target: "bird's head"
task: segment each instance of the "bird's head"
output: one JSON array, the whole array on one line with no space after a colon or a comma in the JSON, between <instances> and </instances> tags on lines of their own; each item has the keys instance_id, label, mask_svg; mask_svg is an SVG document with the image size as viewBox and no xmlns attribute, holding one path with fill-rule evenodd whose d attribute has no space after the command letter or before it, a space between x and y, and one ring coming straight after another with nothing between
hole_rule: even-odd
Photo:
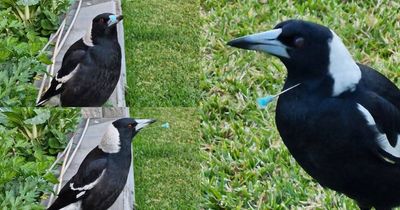
<instances>
[{"instance_id":1,"label":"bird's head","mask_svg":"<svg viewBox=\"0 0 400 210\"><path fill-rule=\"evenodd\" d=\"M305 79L317 77L323 77L329 74L335 82L344 78L337 78L349 74L354 74L350 83L355 82L360 75L357 71L358 68L352 57L338 36L333 31L326 27L315 23L299 20L288 20L278 24L271 30L241 37L228 42L228 45L239 48L264 52L277 57L284 63L288 71L288 77L295 77ZM350 72L344 72L345 70Z\"/></svg>"},{"instance_id":2,"label":"bird's head","mask_svg":"<svg viewBox=\"0 0 400 210\"><path fill-rule=\"evenodd\" d=\"M99 143L99 148L108 153L115 153L119 152L121 147L127 147L123 145L130 145L133 138L140 130L150 124L154 123L156 121L153 119L140 119L126 118L122 118L117 120L110 124L100 144Z\"/></svg>"},{"instance_id":3,"label":"bird's head","mask_svg":"<svg viewBox=\"0 0 400 210\"><path fill-rule=\"evenodd\" d=\"M142 129L150 124L154 123L156 121L153 119L139 119L127 118L123 118L118 120L117 120L112 123L115 128L118 129L119 133L127 135L132 137Z\"/></svg>"},{"instance_id":4,"label":"bird's head","mask_svg":"<svg viewBox=\"0 0 400 210\"><path fill-rule=\"evenodd\" d=\"M123 18L123 16L121 15L117 15L110 13L104 13L97 15L92 21L92 23L83 39L84 39L85 44L92 46L97 42L99 38L111 37L116 38L117 31L116 26Z\"/></svg>"}]
</instances>

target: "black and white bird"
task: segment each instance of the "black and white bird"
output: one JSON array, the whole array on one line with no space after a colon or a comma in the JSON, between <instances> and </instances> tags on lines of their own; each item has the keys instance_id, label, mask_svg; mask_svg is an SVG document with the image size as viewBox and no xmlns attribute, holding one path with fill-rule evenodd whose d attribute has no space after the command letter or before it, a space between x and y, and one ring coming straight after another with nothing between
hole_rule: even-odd
<instances>
[{"instance_id":1,"label":"black and white bird","mask_svg":"<svg viewBox=\"0 0 400 210\"><path fill-rule=\"evenodd\" d=\"M400 205L400 91L391 81L375 70L367 66L356 63L338 36L330 29L321 25L300 20L289 20L280 23L272 30L242 37L231 41L227 45L240 48L264 52L278 57L288 70L283 90L298 85L279 97L276 110L276 124L283 141L293 156L303 169L322 185L342 193L355 200L361 209L369 209L374 207L378 210L389 209Z\"/></svg>"},{"instance_id":2,"label":"black and white bird","mask_svg":"<svg viewBox=\"0 0 400 210\"><path fill-rule=\"evenodd\" d=\"M52 79L50 87L41 97L36 106L41 106L54 96L60 95L60 100L61 106L72 107L97 107L101 106L108 100L119 80L121 68L121 49L118 41L116 24L123 19L123 15L117 16L110 13L103 13L94 18L85 36L78 40L68 49L63 58L62 65L56 76Z\"/></svg>"},{"instance_id":3,"label":"black and white bird","mask_svg":"<svg viewBox=\"0 0 400 210\"><path fill-rule=\"evenodd\" d=\"M135 135L144 127L156 121L149 119L141 119L123 118L113 122L108 128L102 139L100 144L87 155L81 164L77 172L63 187L54 203L47 210L63 209L102 210L108 209L116 200L125 186L129 172L131 163L131 142Z\"/></svg>"}]
</instances>

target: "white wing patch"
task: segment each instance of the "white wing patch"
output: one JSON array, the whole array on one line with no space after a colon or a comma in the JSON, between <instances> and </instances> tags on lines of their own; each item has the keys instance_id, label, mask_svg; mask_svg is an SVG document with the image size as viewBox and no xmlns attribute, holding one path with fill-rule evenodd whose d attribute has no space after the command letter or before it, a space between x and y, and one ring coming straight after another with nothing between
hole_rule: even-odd
<instances>
[{"instance_id":1,"label":"white wing patch","mask_svg":"<svg viewBox=\"0 0 400 210\"><path fill-rule=\"evenodd\" d=\"M81 194L82 192L81 192L76 196L77 198L83 195L85 193L85 191L92 189L101 179L103 176L106 170L104 169L99 177L93 182L82 187L76 187L75 189L74 184L75 183L70 183L70 188L74 191L83 191L83 193L83 194Z\"/></svg>"},{"instance_id":2,"label":"white wing patch","mask_svg":"<svg viewBox=\"0 0 400 210\"><path fill-rule=\"evenodd\" d=\"M58 78L58 73L55 78L57 82L58 81L60 83L66 83L67 81L73 77L80 65L79 63L74 69L73 71L72 71L68 74L60 78ZM62 86L60 86L59 88L57 88L58 86L55 88L58 89Z\"/></svg>"},{"instance_id":3,"label":"white wing patch","mask_svg":"<svg viewBox=\"0 0 400 210\"><path fill-rule=\"evenodd\" d=\"M399 145L400 139L400 133L397 137L397 141L395 147L391 146L387 137L386 134L378 132L376 140L380 148L384 150L386 152L397 158L400 158L400 143ZM359 111L361 112L367 121L369 126L376 126L376 123L373 117L367 109L360 104L357 103ZM384 158L385 160L387 159L385 158Z\"/></svg>"},{"instance_id":4,"label":"white wing patch","mask_svg":"<svg viewBox=\"0 0 400 210\"><path fill-rule=\"evenodd\" d=\"M98 147L103 151L107 153L118 153L120 150L120 142L119 131L115 128L113 124L110 124L100 143Z\"/></svg>"},{"instance_id":5,"label":"white wing patch","mask_svg":"<svg viewBox=\"0 0 400 210\"><path fill-rule=\"evenodd\" d=\"M83 191L79 193L76 195L76 198L78 198L82 196L87 192L85 191Z\"/></svg>"},{"instance_id":6,"label":"white wing patch","mask_svg":"<svg viewBox=\"0 0 400 210\"><path fill-rule=\"evenodd\" d=\"M56 91L57 90L61 88L63 83L59 83L56 87Z\"/></svg>"},{"instance_id":7,"label":"white wing patch","mask_svg":"<svg viewBox=\"0 0 400 210\"><path fill-rule=\"evenodd\" d=\"M333 36L331 41L329 44L330 49L329 60L330 60L329 67L329 73L334 81L333 96L337 96L344 92L349 90L354 91L357 85L361 78L361 71L356 63L339 37L331 30Z\"/></svg>"}]
</instances>

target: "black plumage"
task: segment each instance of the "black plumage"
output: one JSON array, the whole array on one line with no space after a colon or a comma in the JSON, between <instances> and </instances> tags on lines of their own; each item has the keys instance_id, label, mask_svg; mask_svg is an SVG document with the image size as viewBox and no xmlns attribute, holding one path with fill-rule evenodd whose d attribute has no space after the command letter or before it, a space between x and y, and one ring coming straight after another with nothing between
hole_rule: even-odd
<instances>
[{"instance_id":1,"label":"black plumage","mask_svg":"<svg viewBox=\"0 0 400 210\"><path fill-rule=\"evenodd\" d=\"M87 33L84 37L74 43L67 51L63 58L62 65L56 76L52 79L50 87L42 96L36 106L41 106L45 103L52 97L56 95L60 95L60 100L61 106L72 107L95 107L102 106L108 99L112 93L119 79L121 68L121 49L118 41L116 24L122 19L122 16L117 16L110 13L104 13L97 16L93 19L92 24Z\"/></svg>"},{"instance_id":2,"label":"black plumage","mask_svg":"<svg viewBox=\"0 0 400 210\"><path fill-rule=\"evenodd\" d=\"M227 43L232 46L269 53L279 58L286 67L288 73L283 90L300 83L299 86L281 95L278 100L276 112L276 124L282 139L292 155L304 170L323 186L345 194L356 201L361 209L389 209L400 205L400 136L400 91L391 81L375 70L367 66L356 63L347 50L338 36L330 29L317 24L299 20L289 20L278 24L273 30L239 38Z\"/></svg>"},{"instance_id":3,"label":"black plumage","mask_svg":"<svg viewBox=\"0 0 400 210\"><path fill-rule=\"evenodd\" d=\"M47 210L52 210L61 209L70 205L83 210L99 210L108 209L116 200L122 191L126 183L130 168L131 162L131 142L135 135L144 127L154 122L154 120L146 119L141 119L123 118L113 122L109 127L104 136L100 144L87 155L81 164L77 172L63 187L54 203Z\"/></svg>"}]
</instances>

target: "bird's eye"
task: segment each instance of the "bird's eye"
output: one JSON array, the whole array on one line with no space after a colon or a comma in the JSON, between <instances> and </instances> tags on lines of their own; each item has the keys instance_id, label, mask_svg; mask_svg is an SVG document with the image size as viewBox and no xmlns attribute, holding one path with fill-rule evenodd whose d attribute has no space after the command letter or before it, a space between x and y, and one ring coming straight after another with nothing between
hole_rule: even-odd
<instances>
[{"instance_id":1,"label":"bird's eye","mask_svg":"<svg viewBox=\"0 0 400 210\"><path fill-rule=\"evenodd\" d=\"M128 128L133 128L133 124L128 124Z\"/></svg>"},{"instance_id":2,"label":"bird's eye","mask_svg":"<svg viewBox=\"0 0 400 210\"><path fill-rule=\"evenodd\" d=\"M298 37L294 39L294 46L297 48L302 48L304 44L305 41L303 37Z\"/></svg>"},{"instance_id":3,"label":"bird's eye","mask_svg":"<svg viewBox=\"0 0 400 210\"><path fill-rule=\"evenodd\" d=\"M104 24L102 23L106 23L105 22L104 18L100 18L99 21L99 23Z\"/></svg>"}]
</instances>

